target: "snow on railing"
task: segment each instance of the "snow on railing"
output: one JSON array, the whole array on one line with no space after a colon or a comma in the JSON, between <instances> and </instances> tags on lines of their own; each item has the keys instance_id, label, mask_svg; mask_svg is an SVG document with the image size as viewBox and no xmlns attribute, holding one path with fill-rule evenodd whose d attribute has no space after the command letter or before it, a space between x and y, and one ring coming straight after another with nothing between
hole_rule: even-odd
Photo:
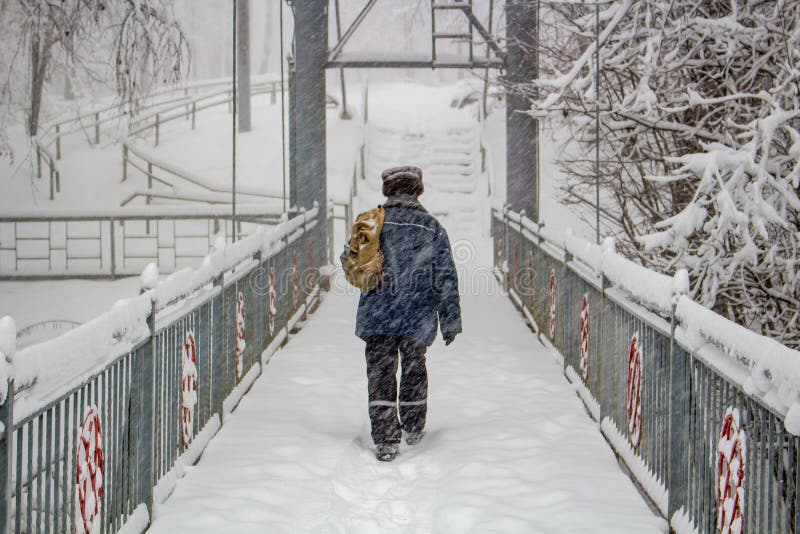
<instances>
[{"instance_id":1,"label":"snow on railing","mask_svg":"<svg viewBox=\"0 0 800 534\"><path fill-rule=\"evenodd\" d=\"M761 531L771 523L782 532L798 526L794 493L800 462L800 353L736 324L689 298L689 274L683 269L670 278L625 259L615 251L611 239L599 245L531 221L503 206L493 212L496 272L512 300L539 334L539 340L551 347L592 417L599 422L608 442L676 532L706 532L734 516L749 531ZM756 510L770 510L769 519Z\"/></svg>"},{"instance_id":2,"label":"snow on railing","mask_svg":"<svg viewBox=\"0 0 800 534\"><path fill-rule=\"evenodd\" d=\"M11 367L14 359L16 347L16 326L14 320L9 316L0 317L0 404L4 404L8 393L8 380L12 375Z\"/></svg>"},{"instance_id":3,"label":"snow on railing","mask_svg":"<svg viewBox=\"0 0 800 534\"><path fill-rule=\"evenodd\" d=\"M15 419L21 419L79 385L88 377L121 355L130 351L151 334L146 323L154 307L158 310L174 305L182 299L199 294L225 272L235 268L260 253L266 256L275 252L283 240L290 242L306 229L311 229L315 225L319 207L282 221L277 227L261 227L253 234L231 244L218 239L215 249L203 259L199 267L183 269L162 280L158 280L158 271L149 265L142 274L142 295L119 300L105 313L53 339L24 348L14 353L16 331L10 318L0 319L0 349L5 355L0 358L0 378L14 378L17 391L25 390L23 398L15 402ZM5 401L5 387L7 379L0 381L0 405ZM9 335L14 341L6 342Z\"/></svg>"},{"instance_id":4,"label":"snow on railing","mask_svg":"<svg viewBox=\"0 0 800 534\"><path fill-rule=\"evenodd\" d=\"M789 348L775 340L758 334L723 317L685 296L689 290L688 273L680 270L673 278L637 264L615 251L613 239L608 239L601 245L597 245L573 234L570 228L563 231L538 224L495 201L496 218L518 225L550 245L565 251L592 270L598 277L602 276L634 302L665 317L674 313L681 331L681 343L693 345L685 348L697 351L703 344L710 343L729 359L732 365L743 366L748 379L739 380L740 373L725 372L729 378L738 382L746 393L761 398L784 416L786 429L793 434L800 435L800 352Z\"/></svg>"},{"instance_id":5,"label":"snow on railing","mask_svg":"<svg viewBox=\"0 0 800 534\"><path fill-rule=\"evenodd\" d=\"M130 351L149 335L147 320L152 308L150 295L140 295L135 297L118 300L108 311L76 328L57 337L19 350L14 359L11 375L14 379L17 391L26 390L14 404L15 420L20 420L84 382L91 375L104 367L120 355Z\"/></svg>"},{"instance_id":6,"label":"snow on railing","mask_svg":"<svg viewBox=\"0 0 800 534\"><path fill-rule=\"evenodd\" d=\"M695 352L701 348L704 342L710 343L735 362L746 366L748 375L741 385L747 394L762 398L784 416L784 423L786 430L795 435L800 435L800 352L785 346L773 339L758 334L719 315L683 295L678 301L675 312L676 316L687 335L685 343L693 345Z\"/></svg>"}]
</instances>

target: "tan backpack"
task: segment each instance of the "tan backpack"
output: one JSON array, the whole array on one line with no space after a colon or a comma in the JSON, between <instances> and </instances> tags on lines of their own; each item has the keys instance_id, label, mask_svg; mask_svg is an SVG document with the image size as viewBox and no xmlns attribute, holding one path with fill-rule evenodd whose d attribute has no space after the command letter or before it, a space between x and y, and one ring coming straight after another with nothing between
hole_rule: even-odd
<instances>
[{"instance_id":1,"label":"tan backpack","mask_svg":"<svg viewBox=\"0 0 800 534\"><path fill-rule=\"evenodd\" d=\"M376 208L359 214L353 225L349 247L343 259L342 265L347 281L364 292L374 289L383 282L382 268L383 264L383 256L379 246L379 240L385 217L385 209L380 205Z\"/></svg>"}]
</instances>

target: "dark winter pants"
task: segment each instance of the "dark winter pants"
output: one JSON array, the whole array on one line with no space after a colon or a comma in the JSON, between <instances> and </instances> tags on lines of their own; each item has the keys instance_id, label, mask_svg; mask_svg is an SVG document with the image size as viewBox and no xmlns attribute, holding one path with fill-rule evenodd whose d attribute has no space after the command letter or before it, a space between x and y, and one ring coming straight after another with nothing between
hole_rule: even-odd
<instances>
[{"instance_id":1,"label":"dark winter pants","mask_svg":"<svg viewBox=\"0 0 800 534\"><path fill-rule=\"evenodd\" d=\"M427 406L427 374L425 362L426 345L412 339L395 336L371 336L366 339L366 356L369 398L369 414L371 421L373 443L400 443L403 429L408 432L420 432L424 429ZM399 394L399 411L398 405L397 376L398 352L399 352L402 370Z\"/></svg>"}]
</instances>

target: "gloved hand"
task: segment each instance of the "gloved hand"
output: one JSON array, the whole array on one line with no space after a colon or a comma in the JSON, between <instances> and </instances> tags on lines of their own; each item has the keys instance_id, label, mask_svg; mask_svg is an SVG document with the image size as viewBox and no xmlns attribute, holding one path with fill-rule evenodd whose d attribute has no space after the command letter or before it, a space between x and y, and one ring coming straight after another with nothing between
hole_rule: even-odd
<instances>
[{"instance_id":1,"label":"gloved hand","mask_svg":"<svg viewBox=\"0 0 800 534\"><path fill-rule=\"evenodd\" d=\"M443 333L443 338L445 342L445 345L448 346L452 343L456 336L456 333L450 332L446 332L448 333Z\"/></svg>"}]
</instances>

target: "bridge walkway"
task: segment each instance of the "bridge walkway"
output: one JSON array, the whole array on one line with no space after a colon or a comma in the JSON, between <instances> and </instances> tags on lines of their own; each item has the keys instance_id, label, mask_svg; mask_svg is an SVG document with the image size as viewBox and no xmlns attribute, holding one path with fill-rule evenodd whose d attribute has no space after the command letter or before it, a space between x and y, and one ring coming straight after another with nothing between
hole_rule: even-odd
<instances>
[{"instance_id":1,"label":"bridge walkway","mask_svg":"<svg viewBox=\"0 0 800 534\"><path fill-rule=\"evenodd\" d=\"M331 291L301 332L271 359L264 372L209 445L197 465L189 467L170 497L157 508L150 532L512 532L629 533L666 532L666 523L652 513L628 477L620 469L612 452L562 373L552 354L540 344L492 278L475 270L461 282L478 281L462 300L465 332L448 348L439 340L428 350L429 412L426 438L415 448L404 445L394 463L377 463L371 450L363 343L353 335L357 296Z\"/></svg>"}]
</instances>

